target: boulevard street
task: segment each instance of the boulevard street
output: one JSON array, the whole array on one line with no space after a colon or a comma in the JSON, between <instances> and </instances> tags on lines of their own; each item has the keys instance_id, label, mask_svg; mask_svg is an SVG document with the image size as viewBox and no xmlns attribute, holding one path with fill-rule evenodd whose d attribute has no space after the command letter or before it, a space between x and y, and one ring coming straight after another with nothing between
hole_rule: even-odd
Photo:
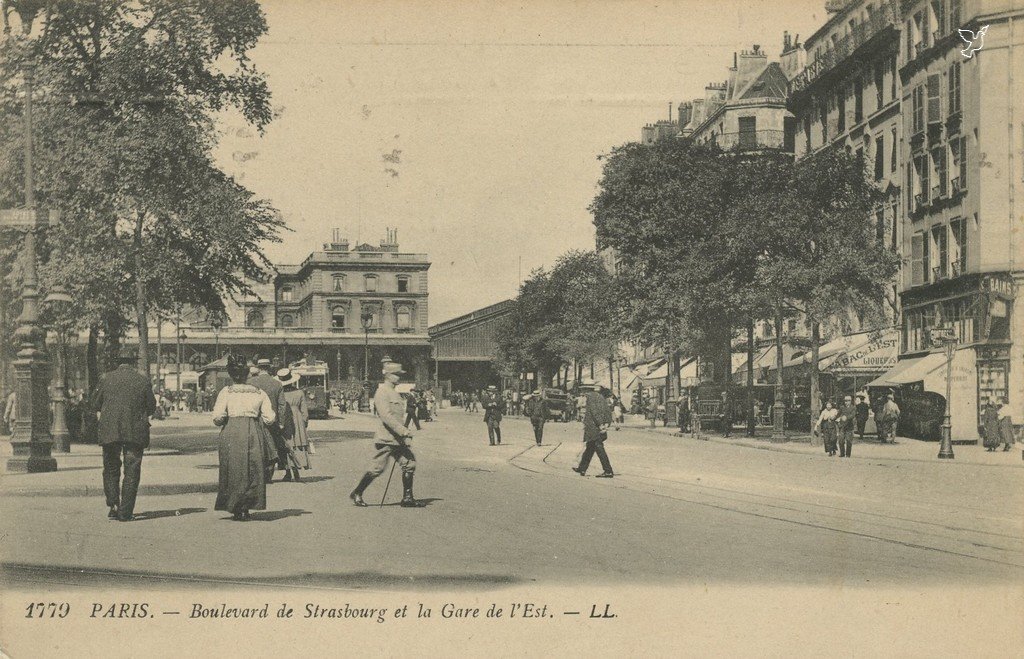
<instances>
[{"instance_id":1,"label":"boulevard street","mask_svg":"<svg viewBox=\"0 0 1024 659\"><path fill-rule=\"evenodd\" d=\"M401 483L396 474L383 509L379 507L387 475L366 490L367 509L353 507L347 496L370 460L373 417L355 414L309 424L318 453L301 483L279 482L281 471L268 489L268 507L247 524L229 523L227 514L212 510L217 487L217 432L205 414L154 423L152 448L144 458L136 524L108 523L102 494L101 459L97 447L75 446L55 473L26 475L5 474L0 482L0 550L7 586L29 589L41 584L143 586L156 580L166 584L269 584L326 588L426 588L491 587L526 583L581 584L646 583L692 585L713 583L845 586L1011 585L1024 583L1022 465L1016 454L978 460L982 447L957 447L958 461L931 460L936 445L903 439L895 446L856 445L853 459L840 460L804 446L737 440L702 441L634 427L611 431L607 447L617 475L612 479L581 478L570 469L582 448L580 424L547 423L544 446L535 446L527 419L509 417L503 424L504 445L489 447L481 415L447 408L413 440L418 460L416 495L428 505L422 509L400 509Z\"/></svg>"}]
</instances>

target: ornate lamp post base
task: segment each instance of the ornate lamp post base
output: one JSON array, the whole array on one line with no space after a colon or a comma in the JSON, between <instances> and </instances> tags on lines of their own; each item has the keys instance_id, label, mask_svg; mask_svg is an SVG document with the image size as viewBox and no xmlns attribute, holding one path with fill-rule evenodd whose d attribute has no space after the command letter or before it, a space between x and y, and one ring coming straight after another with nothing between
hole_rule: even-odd
<instances>
[{"instance_id":1,"label":"ornate lamp post base","mask_svg":"<svg viewBox=\"0 0 1024 659\"><path fill-rule=\"evenodd\" d=\"M7 460L6 468L9 473L35 473L52 472L58 470L56 459L50 455L50 447L45 445L45 455L30 455L23 457L18 457L19 445L12 442L15 456ZM28 444L22 444L23 451L27 451L44 448L41 442L35 442Z\"/></svg>"},{"instance_id":2,"label":"ornate lamp post base","mask_svg":"<svg viewBox=\"0 0 1024 659\"><path fill-rule=\"evenodd\" d=\"M949 415L946 415L944 423L942 427L942 432L940 446L940 450L938 454L938 459L953 459L955 458L952 445L951 436L951 427Z\"/></svg>"},{"instance_id":3,"label":"ornate lamp post base","mask_svg":"<svg viewBox=\"0 0 1024 659\"><path fill-rule=\"evenodd\" d=\"M27 473L57 471L57 462L51 455L52 442L49 434L47 385L49 364L44 355L31 346L25 346L19 353L19 359L14 362L17 389L16 418L11 441L13 456L7 463L8 472Z\"/></svg>"},{"instance_id":4,"label":"ornate lamp post base","mask_svg":"<svg viewBox=\"0 0 1024 659\"><path fill-rule=\"evenodd\" d=\"M770 441L778 443L785 442L787 438L785 429L784 418L785 411L777 404L773 410L773 424Z\"/></svg>"}]
</instances>

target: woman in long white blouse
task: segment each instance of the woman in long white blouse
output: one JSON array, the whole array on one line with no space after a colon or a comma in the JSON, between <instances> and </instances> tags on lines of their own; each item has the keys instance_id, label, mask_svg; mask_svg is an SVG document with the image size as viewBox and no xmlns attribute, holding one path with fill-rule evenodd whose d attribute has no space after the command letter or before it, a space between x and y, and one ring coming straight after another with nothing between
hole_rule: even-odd
<instances>
[{"instance_id":1,"label":"woman in long white blouse","mask_svg":"<svg viewBox=\"0 0 1024 659\"><path fill-rule=\"evenodd\" d=\"M229 355L227 369L234 384L225 387L219 392L213 411L214 423L222 427L219 443L219 486L215 509L230 512L234 521L246 521L250 519L250 510L264 510L266 506L266 485L264 468L271 456L277 459L266 427L276 420L274 409L266 393L254 386L245 384L250 370L244 360Z\"/></svg>"}]
</instances>

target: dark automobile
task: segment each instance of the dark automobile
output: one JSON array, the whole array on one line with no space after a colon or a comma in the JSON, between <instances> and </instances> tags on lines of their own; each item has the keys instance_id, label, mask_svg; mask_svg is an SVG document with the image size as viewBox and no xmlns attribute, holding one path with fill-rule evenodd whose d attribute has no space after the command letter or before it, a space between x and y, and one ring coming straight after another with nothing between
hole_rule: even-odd
<instances>
[{"instance_id":1,"label":"dark automobile","mask_svg":"<svg viewBox=\"0 0 1024 659\"><path fill-rule=\"evenodd\" d=\"M547 401L547 407L549 414L549 418L556 418L564 420L565 414L567 413L568 399L568 395L559 389L555 388L546 388L541 391L541 396L543 400Z\"/></svg>"}]
</instances>

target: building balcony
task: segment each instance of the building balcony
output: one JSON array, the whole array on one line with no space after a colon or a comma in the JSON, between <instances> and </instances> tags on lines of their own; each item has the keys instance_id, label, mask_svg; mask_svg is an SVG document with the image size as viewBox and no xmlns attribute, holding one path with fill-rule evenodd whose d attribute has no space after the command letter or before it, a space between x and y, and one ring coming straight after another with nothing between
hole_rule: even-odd
<instances>
[{"instance_id":1,"label":"building balcony","mask_svg":"<svg viewBox=\"0 0 1024 659\"><path fill-rule=\"evenodd\" d=\"M947 134L950 138L957 135L961 132L962 116L962 111L958 109L950 112L945 124Z\"/></svg>"},{"instance_id":2,"label":"building balcony","mask_svg":"<svg viewBox=\"0 0 1024 659\"><path fill-rule=\"evenodd\" d=\"M943 190L941 185L937 185L932 188L931 193L931 200L937 200L942 199L945 195L945 191Z\"/></svg>"},{"instance_id":3,"label":"building balcony","mask_svg":"<svg viewBox=\"0 0 1024 659\"><path fill-rule=\"evenodd\" d=\"M838 40L835 45L813 61L790 82L790 92L794 93L802 91L811 84L849 58L862 46L884 31L894 27L899 27L901 20L899 3L894 0L882 1L876 11L872 13L868 19L857 25L846 35Z\"/></svg>"},{"instance_id":4,"label":"building balcony","mask_svg":"<svg viewBox=\"0 0 1024 659\"><path fill-rule=\"evenodd\" d=\"M954 196L960 194L964 189L963 182L963 178L960 176L954 178L950 181L951 193Z\"/></svg>"},{"instance_id":5,"label":"building balcony","mask_svg":"<svg viewBox=\"0 0 1024 659\"><path fill-rule=\"evenodd\" d=\"M764 150L777 150L792 153L794 146L794 136L790 135L787 140L786 130L758 130L757 131L728 133L716 135L712 142L724 151L736 151L740 152Z\"/></svg>"}]
</instances>

